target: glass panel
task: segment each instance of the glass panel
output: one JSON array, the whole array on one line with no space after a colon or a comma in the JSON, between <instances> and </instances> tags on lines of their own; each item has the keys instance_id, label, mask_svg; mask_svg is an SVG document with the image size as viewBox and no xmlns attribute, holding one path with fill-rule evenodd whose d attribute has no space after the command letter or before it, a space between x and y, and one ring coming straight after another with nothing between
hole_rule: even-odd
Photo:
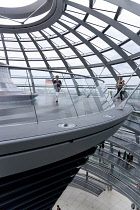
<instances>
[{"instance_id":1,"label":"glass panel","mask_svg":"<svg viewBox=\"0 0 140 210\"><path fill-rule=\"evenodd\" d=\"M42 48L52 48L50 44L45 40L41 41L37 41L37 42L40 46Z\"/></svg>"},{"instance_id":2,"label":"glass panel","mask_svg":"<svg viewBox=\"0 0 140 210\"><path fill-rule=\"evenodd\" d=\"M135 25L131 25L128 23L122 22L124 21L119 21L120 23L132 31L136 33L139 31L139 27Z\"/></svg>"},{"instance_id":3,"label":"glass panel","mask_svg":"<svg viewBox=\"0 0 140 210\"><path fill-rule=\"evenodd\" d=\"M77 45L76 48L77 49L78 49L81 54L84 54L93 53L89 47L87 46L85 45L87 44L79 44L81 45Z\"/></svg>"},{"instance_id":4,"label":"glass panel","mask_svg":"<svg viewBox=\"0 0 140 210\"><path fill-rule=\"evenodd\" d=\"M117 10L117 6L114 5L108 2L106 2L103 0L99 0L95 2L94 7L95 8L106 10L108 10L116 12Z\"/></svg>"},{"instance_id":5,"label":"glass panel","mask_svg":"<svg viewBox=\"0 0 140 210\"><path fill-rule=\"evenodd\" d=\"M129 75L133 73L134 70L129 66L130 65L126 63L123 63L119 64L113 65L113 69L114 67L120 74L124 75L125 74L129 74Z\"/></svg>"},{"instance_id":6,"label":"glass panel","mask_svg":"<svg viewBox=\"0 0 140 210\"><path fill-rule=\"evenodd\" d=\"M65 28L58 23L54 23L53 25L55 29L56 30L58 30L56 31L60 33L66 31L66 28Z\"/></svg>"},{"instance_id":7,"label":"glass panel","mask_svg":"<svg viewBox=\"0 0 140 210\"><path fill-rule=\"evenodd\" d=\"M126 50L132 54L139 52L140 52L140 46L139 46L132 41L130 41L128 42L120 47L122 47L122 48Z\"/></svg>"},{"instance_id":8,"label":"glass panel","mask_svg":"<svg viewBox=\"0 0 140 210\"><path fill-rule=\"evenodd\" d=\"M72 69L73 73L76 74L77 74L81 75L86 76L84 75L89 76L89 71L88 73L87 69L83 68L81 69Z\"/></svg>"},{"instance_id":9,"label":"glass panel","mask_svg":"<svg viewBox=\"0 0 140 210\"><path fill-rule=\"evenodd\" d=\"M45 62L43 61L29 61L29 65L32 67L46 67Z\"/></svg>"},{"instance_id":10,"label":"glass panel","mask_svg":"<svg viewBox=\"0 0 140 210\"><path fill-rule=\"evenodd\" d=\"M78 4L88 7L89 3L89 0L85 1L80 2L82 1L80 0L78 0L74 1L76 0L71 0L72 2L76 2Z\"/></svg>"},{"instance_id":11,"label":"glass panel","mask_svg":"<svg viewBox=\"0 0 140 210\"><path fill-rule=\"evenodd\" d=\"M27 67L27 65L25 61L13 61L9 60L9 65L15 66L19 66L20 68L20 66L25 67Z\"/></svg>"},{"instance_id":12,"label":"glass panel","mask_svg":"<svg viewBox=\"0 0 140 210\"><path fill-rule=\"evenodd\" d=\"M65 48L67 49L61 49L60 52L65 56L75 56L75 53L69 48Z\"/></svg>"},{"instance_id":13,"label":"glass panel","mask_svg":"<svg viewBox=\"0 0 140 210\"><path fill-rule=\"evenodd\" d=\"M85 38L89 38L94 36L95 34L89 30L84 27L85 26L80 26L80 28L79 26L77 30L76 30L79 34Z\"/></svg>"},{"instance_id":14,"label":"glass panel","mask_svg":"<svg viewBox=\"0 0 140 210\"><path fill-rule=\"evenodd\" d=\"M5 55L4 51L0 51L0 57L4 57L5 59Z\"/></svg>"},{"instance_id":15,"label":"glass panel","mask_svg":"<svg viewBox=\"0 0 140 210\"><path fill-rule=\"evenodd\" d=\"M0 91L1 97L4 103L1 104L0 109L7 108L5 116L0 119L0 124L27 123L28 122L36 122L66 118L80 116L102 111L113 107L111 102L111 98L106 88L103 83L103 81L93 78L84 77L79 75L72 75L60 73L55 71L51 72L43 70L42 71L36 70L29 70L11 69L11 79L7 68L7 74L4 68L2 79L6 82L0 82ZM56 75L60 78L57 81ZM84 73L86 73L86 69L83 69ZM3 69L1 67L1 72ZM76 69L73 70L77 71Z\"/></svg>"},{"instance_id":16,"label":"glass panel","mask_svg":"<svg viewBox=\"0 0 140 210\"><path fill-rule=\"evenodd\" d=\"M110 60L115 60L121 58L121 56L114 50L110 50L104 53L101 53L106 57L104 58L108 58Z\"/></svg>"},{"instance_id":17,"label":"glass panel","mask_svg":"<svg viewBox=\"0 0 140 210\"><path fill-rule=\"evenodd\" d=\"M63 37L67 38L70 43L82 42L81 41L81 40L77 38L74 34L70 33L69 33Z\"/></svg>"},{"instance_id":18,"label":"glass panel","mask_svg":"<svg viewBox=\"0 0 140 210\"><path fill-rule=\"evenodd\" d=\"M104 68L105 67L97 67L95 68L91 68L94 73L99 77L102 72Z\"/></svg>"},{"instance_id":19,"label":"glass panel","mask_svg":"<svg viewBox=\"0 0 140 210\"><path fill-rule=\"evenodd\" d=\"M74 83L70 79L68 83L66 83L66 79L64 78L70 78L69 75L65 75L58 73L57 74L59 76L58 80L59 85L60 83L59 81L61 81L62 87L61 85L61 90L57 84L55 76L57 75L55 74L54 76L54 80L50 79L52 78L47 78L46 81L46 95L44 100L46 100L45 110L46 110L45 119L45 120L49 120L52 119L52 120L71 117L77 116L76 110L73 103L71 96L72 90L70 86ZM46 109L46 104L48 108ZM55 101L58 100L58 103Z\"/></svg>"},{"instance_id":20,"label":"glass panel","mask_svg":"<svg viewBox=\"0 0 140 210\"><path fill-rule=\"evenodd\" d=\"M63 62L60 60L54 61L56 60L52 61L48 61L48 63L50 66L51 67L57 67L57 68L61 67L65 67Z\"/></svg>"},{"instance_id":21,"label":"glass panel","mask_svg":"<svg viewBox=\"0 0 140 210\"><path fill-rule=\"evenodd\" d=\"M106 16L111 17L109 18L114 19L115 15L115 13L111 12L109 11L111 10L107 11L100 10L98 11Z\"/></svg>"},{"instance_id":22,"label":"glass panel","mask_svg":"<svg viewBox=\"0 0 140 210\"><path fill-rule=\"evenodd\" d=\"M68 62L70 66L76 66L83 65L79 58L75 58L77 59L67 59L67 63Z\"/></svg>"},{"instance_id":23,"label":"glass panel","mask_svg":"<svg viewBox=\"0 0 140 210\"><path fill-rule=\"evenodd\" d=\"M65 45L65 43L62 39L58 37L59 38L51 39L51 40L53 43L54 44L57 46Z\"/></svg>"},{"instance_id":24,"label":"glass panel","mask_svg":"<svg viewBox=\"0 0 140 210\"><path fill-rule=\"evenodd\" d=\"M3 45L1 40L0 43L0 48L3 48Z\"/></svg>"},{"instance_id":25,"label":"glass panel","mask_svg":"<svg viewBox=\"0 0 140 210\"><path fill-rule=\"evenodd\" d=\"M112 27L110 27L106 32L105 34L115 38L116 39L122 41L127 39L127 36L126 36L122 33L116 29Z\"/></svg>"},{"instance_id":26,"label":"glass panel","mask_svg":"<svg viewBox=\"0 0 140 210\"><path fill-rule=\"evenodd\" d=\"M13 38L15 39L15 35L13 34L5 34L4 32L3 36L4 34L4 38L8 39L6 38L10 39L14 39Z\"/></svg>"},{"instance_id":27,"label":"glass panel","mask_svg":"<svg viewBox=\"0 0 140 210\"><path fill-rule=\"evenodd\" d=\"M43 51L43 53L47 58L48 59L55 58L59 58L58 54L55 52L57 51L51 50L47 51Z\"/></svg>"},{"instance_id":28,"label":"glass panel","mask_svg":"<svg viewBox=\"0 0 140 210\"><path fill-rule=\"evenodd\" d=\"M63 15L62 15L60 20L64 23L68 25L69 27L73 27L77 25L77 22L76 22L69 18Z\"/></svg>"},{"instance_id":29,"label":"glass panel","mask_svg":"<svg viewBox=\"0 0 140 210\"><path fill-rule=\"evenodd\" d=\"M50 36L55 35L53 31L51 29L47 28L42 31L45 32L46 35Z\"/></svg>"},{"instance_id":30,"label":"glass panel","mask_svg":"<svg viewBox=\"0 0 140 210\"><path fill-rule=\"evenodd\" d=\"M93 64L97 63L101 63L101 60L95 55L91 56L86 56L85 58L87 62L88 60L88 63Z\"/></svg>"},{"instance_id":31,"label":"glass panel","mask_svg":"<svg viewBox=\"0 0 140 210\"><path fill-rule=\"evenodd\" d=\"M102 72L101 76L105 77L103 76L108 77L112 76L111 72L109 71L107 67L105 67Z\"/></svg>"},{"instance_id":32,"label":"glass panel","mask_svg":"<svg viewBox=\"0 0 140 210\"><path fill-rule=\"evenodd\" d=\"M118 21L120 21L128 23L131 25L133 25L139 27L140 19L140 17L124 9L123 9L121 14L118 19Z\"/></svg>"},{"instance_id":33,"label":"glass panel","mask_svg":"<svg viewBox=\"0 0 140 210\"><path fill-rule=\"evenodd\" d=\"M36 122L36 116L34 110L33 102L36 95L33 92L31 79L29 77L29 72L25 70L23 75L23 71L18 70L14 70L14 74L17 76L11 79L10 76L9 71L7 67L0 67L0 76L1 74L0 83L0 111L3 112L3 116L2 114L0 120L0 125L9 124L18 124L30 122ZM13 70L10 71L13 73Z\"/></svg>"},{"instance_id":34,"label":"glass panel","mask_svg":"<svg viewBox=\"0 0 140 210\"><path fill-rule=\"evenodd\" d=\"M134 93L133 94L134 89L136 86L136 85L140 84L138 83L140 82L136 83L136 80L135 83L135 87L127 86L125 89L125 92L127 93L124 93L128 95L125 97L129 96L129 94L133 93L129 100L130 105L132 102L132 106L134 102L135 103L136 103L136 105L134 104L134 108L136 106L136 108L139 108L136 110L140 110L139 106L137 105L138 103L139 105L140 95L140 86L136 89Z\"/></svg>"},{"instance_id":35,"label":"glass panel","mask_svg":"<svg viewBox=\"0 0 140 210\"><path fill-rule=\"evenodd\" d=\"M116 82L114 78L104 78L102 79L106 82L104 83L107 84L108 89L112 97L115 95L116 91Z\"/></svg>"},{"instance_id":36,"label":"glass panel","mask_svg":"<svg viewBox=\"0 0 140 210\"><path fill-rule=\"evenodd\" d=\"M91 42L94 46L95 44L95 48L97 46L101 49L103 49L109 47L109 45L100 38L98 38L100 37L96 38L89 42Z\"/></svg>"},{"instance_id":37,"label":"glass panel","mask_svg":"<svg viewBox=\"0 0 140 210\"><path fill-rule=\"evenodd\" d=\"M67 13L68 13L75 16L75 14L78 19L83 19L86 13L85 12L74 7L68 5L67 8Z\"/></svg>"},{"instance_id":38,"label":"glass panel","mask_svg":"<svg viewBox=\"0 0 140 210\"><path fill-rule=\"evenodd\" d=\"M10 73L12 78L17 77L23 77L21 76L26 77L27 77L26 71L24 70L20 70L22 69L18 70L10 69Z\"/></svg>"},{"instance_id":39,"label":"glass panel","mask_svg":"<svg viewBox=\"0 0 140 210\"><path fill-rule=\"evenodd\" d=\"M42 58L39 52L26 52L26 54L28 58L28 59L32 58L36 59L34 58Z\"/></svg>"},{"instance_id":40,"label":"glass panel","mask_svg":"<svg viewBox=\"0 0 140 210\"><path fill-rule=\"evenodd\" d=\"M13 49L17 48L20 49L18 42L9 42L5 41L6 48L15 48Z\"/></svg>"},{"instance_id":41,"label":"glass panel","mask_svg":"<svg viewBox=\"0 0 140 210\"><path fill-rule=\"evenodd\" d=\"M33 32L32 31L31 36L35 38L39 38L43 36L38 32Z\"/></svg>"},{"instance_id":42,"label":"glass panel","mask_svg":"<svg viewBox=\"0 0 140 210\"><path fill-rule=\"evenodd\" d=\"M26 49L36 49L35 45L31 42L21 42L22 46Z\"/></svg>"},{"instance_id":43,"label":"glass panel","mask_svg":"<svg viewBox=\"0 0 140 210\"><path fill-rule=\"evenodd\" d=\"M28 34L24 33L23 34L21 33L17 35L20 37L18 38L25 39L29 39L29 38Z\"/></svg>"},{"instance_id":44,"label":"glass panel","mask_svg":"<svg viewBox=\"0 0 140 210\"><path fill-rule=\"evenodd\" d=\"M2 63L7 64L7 62L5 58L1 58Z\"/></svg>"},{"instance_id":45,"label":"glass panel","mask_svg":"<svg viewBox=\"0 0 140 210\"><path fill-rule=\"evenodd\" d=\"M99 19L91 15L89 15L86 22L91 23L89 24L93 24L93 27L97 29L102 30L107 26L107 23L106 23Z\"/></svg>"},{"instance_id":46,"label":"glass panel","mask_svg":"<svg viewBox=\"0 0 140 210\"><path fill-rule=\"evenodd\" d=\"M18 58L16 59L20 58L24 59L23 53L21 52L17 52L7 51L8 57L14 58Z\"/></svg>"}]
</instances>

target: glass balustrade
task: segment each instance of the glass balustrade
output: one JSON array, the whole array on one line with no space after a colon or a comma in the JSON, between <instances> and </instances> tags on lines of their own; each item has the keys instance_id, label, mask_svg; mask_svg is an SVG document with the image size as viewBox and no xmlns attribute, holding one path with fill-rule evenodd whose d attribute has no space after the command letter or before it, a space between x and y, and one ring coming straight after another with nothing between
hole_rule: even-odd
<instances>
[{"instance_id":1,"label":"glass balustrade","mask_svg":"<svg viewBox=\"0 0 140 210\"><path fill-rule=\"evenodd\" d=\"M132 121L133 122L140 123L140 116L137 115L139 114L133 113L127 118L130 122Z\"/></svg>"},{"instance_id":2,"label":"glass balustrade","mask_svg":"<svg viewBox=\"0 0 140 210\"><path fill-rule=\"evenodd\" d=\"M0 76L1 74L0 83L0 126L7 124L11 124L16 123L20 124L21 123L37 122L36 111L33 101L34 101L37 95L33 93L32 88L32 82L29 76L29 72L25 70L24 73L24 79L22 79L20 84L18 88L10 77L8 69L4 67L0 67ZM20 86L21 84L22 86L22 81L25 81L26 79L26 83L24 85L24 92ZM19 79L17 79L17 84L19 81Z\"/></svg>"},{"instance_id":3,"label":"glass balustrade","mask_svg":"<svg viewBox=\"0 0 140 210\"><path fill-rule=\"evenodd\" d=\"M95 165L94 164L92 169L94 174L97 174L101 179L102 177L104 181L105 180L110 184L114 186L115 186L116 189L123 194L134 201L138 204L139 204L139 197L138 188L134 189L134 185L132 190L132 187L128 186L129 185L125 183L121 180L121 176L120 178L115 177L111 172L106 170L106 171L101 167L99 167ZM135 185L138 186L138 183Z\"/></svg>"},{"instance_id":4,"label":"glass balustrade","mask_svg":"<svg viewBox=\"0 0 140 210\"><path fill-rule=\"evenodd\" d=\"M101 169L101 170L106 172L114 176L114 177L119 179L125 183L133 188L137 191L139 192L139 188L138 190L136 187L138 183L132 176L129 176L129 174L123 171L119 168L116 166L115 165L112 171L111 169L111 165L110 163L106 161L105 164L103 160L99 160L101 159L98 157L90 156L89 160L91 161L91 165L92 164L96 167L102 168Z\"/></svg>"},{"instance_id":5,"label":"glass balustrade","mask_svg":"<svg viewBox=\"0 0 140 210\"><path fill-rule=\"evenodd\" d=\"M129 131L128 133L126 129L126 132L123 128L123 130L118 129L120 130L116 131L118 132L113 135L114 136L122 140L122 141L131 142L135 142L136 138L135 140L135 134L131 134Z\"/></svg>"},{"instance_id":6,"label":"glass balustrade","mask_svg":"<svg viewBox=\"0 0 140 210\"><path fill-rule=\"evenodd\" d=\"M138 87L136 91L135 91L131 97L131 99L138 100L140 100L140 87ZM135 87L134 88L130 88L128 87L127 86L126 91L128 95L132 93Z\"/></svg>"},{"instance_id":7,"label":"glass balustrade","mask_svg":"<svg viewBox=\"0 0 140 210\"><path fill-rule=\"evenodd\" d=\"M0 110L1 114L0 125L6 124L25 123L29 123L34 122L38 123L44 121L77 117L103 111L115 107L107 88L102 80L95 78L91 78L91 77L72 74L62 73L54 71L47 71L47 77L37 77L33 79L32 75L30 70L25 69L23 77L16 75L12 80L7 72L8 83L6 79L4 81L6 88L0 89ZM55 76L58 75L61 81L62 85L59 94L56 90L56 86L54 84ZM56 96L59 95L58 102L56 102ZM16 91L12 91L12 87L14 87ZM39 76L40 71L36 70Z\"/></svg>"},{"instance_id":8,"label":"glass balustrade","mask_svg":"<svg viewBox=\"0 0 140 210\"><path fill-rule=\"evenodd\" d=\"M133 92L136 86L132 86L132 87L127 86L126 88L125 86L124 99L125 99L131 94L132 94L128 101L128 103L130 103L133 107L134 110L139 111L140 111L139 103L140 97L140 87L137 88L133 94ZM117 90L113 87L110 86L108 90L109 90L111 96L113 97L116 93ZM119 93L117 97L116 95L116 101L120 101L120 97Z\"/></svg>"}]
</instances>

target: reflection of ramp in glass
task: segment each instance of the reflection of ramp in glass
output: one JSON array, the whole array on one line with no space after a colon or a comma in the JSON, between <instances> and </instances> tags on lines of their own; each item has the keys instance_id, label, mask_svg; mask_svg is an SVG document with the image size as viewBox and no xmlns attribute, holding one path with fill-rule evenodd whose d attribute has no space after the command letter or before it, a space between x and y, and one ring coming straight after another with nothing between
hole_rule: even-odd
<instances>
[{"instance_id":1,"label":"reflection of ramp in glass","mask_svg":"<svg viewBox=\"0 0 140 210\"><path fill-rule=\"evenodd\" d=\"M38 95L34 94L31 97L31 94L27 94L20 90L18 88L12 81L10 77L8 68L6 67L0 67L0 102L15 101L25 100L29 100L37 96Z\"/></svg>"},{"instance_id":2,"label":"reflection of ramp in glass","mask_svg":"<svg viewBox=\"0 0 140 210\"><path fill-rule=\"evenodd\" d=\"M133 131L133 132L137 132L135 133L140 134L140 122L135 120L131 120L130 118L128 119L124 122L123 127L124 127Z\"/></svg>"},{"instance_id":3,"label":"reflection of ramp in glass","mask_svg":"<svg viewBox=\"0 0 140 210\"><path fill-rule=\"evenodd\" d=\"M99 182L99 180L97 185L96 181L97 183L97 179L95 179L91 176L87 176L89 177L87 179L86 175L82 174L83 173L78 173L74 178L71 184L71 185L84 190L85 191L86 191L95 195L95 196L99 196L104 190L105 192L105 188L101 187Z\"/></svg>"}]
</instances>

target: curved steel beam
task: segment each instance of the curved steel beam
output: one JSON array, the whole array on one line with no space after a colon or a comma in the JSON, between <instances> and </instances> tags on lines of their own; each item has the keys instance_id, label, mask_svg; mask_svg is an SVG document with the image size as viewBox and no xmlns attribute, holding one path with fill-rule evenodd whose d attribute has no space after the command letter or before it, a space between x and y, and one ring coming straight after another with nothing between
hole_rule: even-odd
<instances>
[{"instance_id":1,"label":"curved steel beam","mask_svg":"<svg viewBox=\"0 0 140 210\"><path fill-rule=\"evenodd\" d=\"M3 46L5 56L7 64L9 64L8 55L6 48L5 41L4 40L4 36L5 35L1 34L1 39Z\"/></svg>"},{"instance_id":2,"label":"curved steel beam","mask_svg":"<svg viewBox=\"0 0 140 210\"><path fill-rule=\"evenodd\" d=\"M81 95L78 87L74 77L72 74L72 72L69 66L68 65L68 64L60 52L53 43L49 38L48 40L48 38L41 30L40 33L48 42L56 52L62 61L65 66L66 69L70 74L71 72L70 76L73 82L78 95L79 97Z\"/></svg>"},{"instance_id":3,"label":"curved steel beam","mask_svg":"<svg viewBox=\"0 0 140 210\"><path fill-rule=\"evenodd\" d=\"M51 26L50 29L60 37L73 51L77 56L77 58L79 58L87 70L88 70L91 77L95 77L94 73L93 72L88 66L85 60L73 45L64 37L53 28Z\"/></svg>"},{"instance_id":4,"label":"curved steel beam","mask_svg":"<svg viewBox=\"0 0 140 210\"><path fill-rule=\"evenodd\" d=\"M37 1L29 5L21 7L10 8L8 7L0 7L0 15L5 16L9 18L19 19L26 18L32 13L36 10L44 3L45 3L44 6L39 9L33 16L41 15L43 13L49 10L50 10L51 6L52 6L53 0L41 0Z\"/></svg>"},{"instance_id":5,"label":"curved steel beam","mask_svg":"<svg viewBox=\"0 0 140 210\"><path fill-rule=\"evenodd\" d=\"M83 64L89 73L93 80L95 84L98 89L99 93L101 91L100 89L99 82L95 79L94 78L95 76L92 70L90 69L85 60L78 51L75 47L74 48L72 44L71 46L71 43L64 37L53 28L51 26L50 29L60 37L73 51L77 56ZM100 102L101 101L97 98L99 97L96 98L96 102L98 105L101 112L103 110L102 105Z\"/></svg>"},{"instance_id":6,"label":"curved steel beam","mask_svg":"<svg viewBox=\"0 0 140 210\"><path fill-rule=\"evenodd\" d=\"M48 68L42 68L28 67L14 66L1 63L0 62L0 67L6 67L11 69L15 69L20 70L18 69L24 70L28 69L37 71L46 72L44 71L48 72L57 73L59 74L60 73L61 74L70 75L71 73L59 71L47 69ZM73 75L85 78L91 79L91 78L90 76L87 76L79 74L72 73L72 75ZM104 80L101 79L96 77L93 77L92 79L94 79L98 81L100 81L104 83L105 83Z\"/></svg>"},{"instance_id":7,"label":"curved steel beam","mask_svg":"<svg viewBox=\"0 0 140 210\"><path fill-rule=\"evenodd\" d=\"M18 36L17 35L16 33L15 36L20 47L24 57L27 67L30 67L30 65L26 54L22 44L21 43ZM33 76L31 70L28 70L32 84L33 93L35 93L36 92L34 83ZM28 75L27 74L27 76L28 76Z\"/></svg>"},{"instance_id":8,"label":"curved steel beam","mask_svg":"<svg viewBox=\"0 0 140 210\"><path fill-rule=\"evenodd\" d=\"M50 69L50 66L47 61L43 53L38 45L31 35L28 33L27 33L30 38L36 47L42 58L47 68ZM52 72L50 72L51 79L53 79L54 78Z\"/></svg>"},{"instance_id":9,"label":"curved steel beam","mask_svg":"<svg viewBox=\"0 0 140 210\"><path fill-rule=\"evenodd\" d=\"M92 8L93 7L93 0L89 0L89 7ZM86 13L83 19L83 21L86 21L89 15L90 14ZM80 27L79 23L75 28L76 29ZM95 3L96 0L94 2Z\"/></svg>"},{"instance_id":10,"label":"curved steel beam","mask_svg":"<svg viewBox=\"0 0 140 210\"><path fill-rule=\"evenodd\" d=\"M43 61L44 61L45 64L48 69L50 68L50 67L43 53L37 43L33 38L30 33L27 33L31 40L34 44L41 56Z\"/></svg>"},{"instance_id":11,"label":"curved steel beam","mask_svg":"<svg viewBox=\"0 0 140 210\"><path fill-rule=\"evenodd\" d=\"M118 77L111 65L107 63L107 61L99 51L89 42L78 33L76 31L65 24L58 20L57 22L72 33L76 36L91 49L95 54L95 56L96 54L103 63L105 67L106 66L116 81L118 80Z\"/></svg>"},{"instance_id":12,"label":"curved steel beam","mask_svg":"<svg viewBox=\"0 0 140 210\"><path fill-rule=\"evenodd\" d=\"M110 39L107 37L102 33L93 27L89 25L81 20L65 12L63 15L64 15L79 23L89 30L91 31L103 40L109 45L124 59L130 66L134 71L137 67L135 63L131 60L128 60L128 55L117 45ZM140 71L138 68L136 72L139 77L140 77Z\"/></svg>"},{"instance_id":13,"label":"curved steel beam","mask_svg":"<svg viewBox=\"0 0 140 210\"><path fill-rule=\"evenodd\" d=\"M100 91L100 87L98 81L95 79L94 78L95 76L93 72L88 66L85 60L74 46L64 37L53 28L51 26L50 29L60 37L73 51L77 56L83 64L89 73L91 77L92 77L95 84L98 89L99 87L99 91ZM103 111L102 106L98 98L96 98L96 102L99 106L101 111L102 109Z\"/></svg>"},{"instance_id":14,"label":"curved steel beam","mask_svg":"<svg viewBox=\"0 0 140 210\"><path fill-rule=\"evenodd\" d=\"M137 44L140 45L140 37L129 29L116 21L105 15L96 11L81 5L67 0L67 4L83 11L88 13L97 18L105 22L106 23L107 23L125 35L132 40Z\"/></svg>"},{"instance_id":15,"label":"curved steel beam","mask_svg":"<svg viewBox=\"0 0 140 210\"><path fill-rule=\"evenodd\" d=\"M120 7L118 7L116 14L114 18L114 20L118 21L117 20L118 18L121 13L122 8ZM112 25L108 25L102 32L103 33L105 33L111 26Z\"/></svg>"},{"instance_id":16,"label":"curved steel beam","mask_svg":"<svg viewBox=\"0 0 140 210\"><path fill-rule=\"evenodd\" d=\"M45 28L51 25L57 21L60 17L63 11L64 7L64 0L59 0L59 3L57 0L53 0L53 4L51 9L47 15L41 19L36 21L32 23L17 25L0 25L0 33L26 33L35 31L44 29Z\"/></svg>"}]
</instances>

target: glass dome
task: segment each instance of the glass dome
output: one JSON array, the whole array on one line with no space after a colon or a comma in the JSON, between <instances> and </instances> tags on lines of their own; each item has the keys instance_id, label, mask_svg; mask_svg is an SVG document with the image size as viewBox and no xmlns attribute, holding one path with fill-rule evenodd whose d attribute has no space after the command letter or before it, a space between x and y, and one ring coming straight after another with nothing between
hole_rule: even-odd
<instances>
[{"instance_id":1,"label":"glass dome","mask_svg":"<svg viewBox=\"0 0 140 210\"><path fill-rule=\"evenodd\" d=\"M102 119L105 123L115 116L109 113L111 109L115 109L115 114L117 109L114 105L112 99L116 92L115 87L119 77L123 76L125 81L129 81L127 85L127 94L132 93L134 89L139 82L140 72L140 0L87 0L83 1L79 0L34 0L30 1L24 1L25 4L19 4L3 2L7 4L0 4L0 71L1 117L0 124L4 127L3 125L15 124L24 124L27 126L31 123L36 126L47 121L51 122L54 133L54 127L53 123L58 120L64 120L57 124L57 129L66 129L73 125L72 130L77 129L77 124L72 122L68 122L67 119L79 119L80 124L83 116L88 118L87 123L91 114L108 111L108 114L103 114ZM140 117L139 107L140 88L138 88L133 95L131 103L134 109L132 113L126 121L122 120L123 126L110 138L105 136L106 146L113 157L113 144L115 149L116 155L119 148L130 152L134 152L137 158L137 167L140 162L140 156L134 148L140 143L140 129L139 125ZM55 98L55 93L53 80L57 73L62 82L62 88L60 92L60 99L64 99L58 104L58 98ZM128 181L123 175L123 179L126 183L121 193L128 192L129 198L134 202L139 195L133 197L129 191L135 183L135 177L129 188L126 192ZM112 165L117 163L108 163L109 173L114 169ZM133 142L137 144L128 149L129 144ZM101 158L91 160L100 163ZM12 102L11 96L16 95ZM118 190L122 188L118 183ZM17 94L21 101L17 100ZM73 141L69 141L72 146ZM51 144L52 148L56 144ZM45 147L41 145L39 149ZM109 156L107 161L111 160ZM2 103L5 99L6 103ZM125 108L129 108L128 104ZM9 135L11 139L11 131ZM115 160L118 161L118 156ZM44 127L46 133L46 127ZM122 142L127 144L121 144Z\"/></svg>"},{"instance_id":2,"label":"glass dome","mask_svg":"<svg viewBox=\"0 0 140 210\"><path fill-rule=\"evenodd\" d=\"M6 1L1 1L0 3L0 7L5 7L9 8L16 7L21 7L29 5L37 1L38 0L19 0L21 1L14 0L10 1L12 0L4 0Z\"/></svg>"},{"instance_id":3,"label":"glass dome","mask_svg":"<svg viewBox=\"0 0 140 210\"><path fill-rule=\"evenodd\" d=\"M6 10L5 17L2 8L0 8L1 18L1 25L0 56L1 62L12 66L46 68L52 70L60 70L60 71L77 73L83 75L97 76L105 79L107 83L112 84L121 75L128 77L134 72L140 62L140 24L140 17L139 13L140 5L137 1L128 1L124 0L120 1L106 0L89 0L82 3L78 0L66 1L60 0L62 1L49 0L51 1L42 1L40 6L38 1L36 1L29 6L29 11L25 13L24 7L20 7L21 13L15 8L11 8L14 10ZM135 75L135 82L139 80L140 72L137 68ZM30 9L31 5L35 5L34 9ZM14 75L14 70L11 70L11 75ZM22 70L17 73L22 76Z\"/></svg>"}]
</instances>

